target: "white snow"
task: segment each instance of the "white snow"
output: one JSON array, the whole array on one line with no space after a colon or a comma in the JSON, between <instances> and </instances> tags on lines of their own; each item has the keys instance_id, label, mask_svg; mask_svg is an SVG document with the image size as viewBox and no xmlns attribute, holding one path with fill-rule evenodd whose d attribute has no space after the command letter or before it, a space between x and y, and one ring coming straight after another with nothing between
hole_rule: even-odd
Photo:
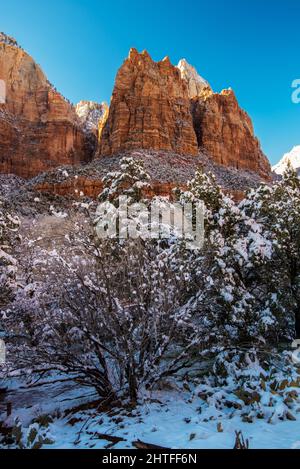
<instances>
[{"instance_id":1,"label":"white snow","mask_svg":"<svg viewBox=\"0 0 300 469\"><path fill-rule=\"evenodd\" d=\"M56 211L54 207L51 205L49 210L50 210L51 213L54 217L59 218L64 218L68 217L68 214L65 212L60 211Z\"/></svg>"},{"instance_id":2,"label":"white snow","mask_svg":"<svg viewBox=\"0 0 300 469\"><path fill-rule=\"evenodd\" d=\"M110 413L90 410L64 415L62 411L87 401L84 396L90 395L91 391L75 386L64 384L56 384L45 388L22 392L22 399L18 400L21 394L16 391L15 396L11 396L11 400L16 400L13 406L13 414L9 419L11 423L17 415L26 428L30 425L30 419L35 418L48 412L52 412L57 415L49 426L50 433L55 441L53 445L45 445L44 448L54 449L81 448L104 448L111 443L99 434L118 437L124 439L113 446L113 449L133 448L133 441L139 440L168 448L177 449L181 448L190 449L233 449L235 438L235 431L242 431L244 438L249 440L250 449L267 448L281 449L300 448L300 418L298 413L296 421L282 421L278 420L273 424L263 420L256 420L252 423L243 422L239 415L232 415L231 409L227 409L227 414L209 406L196 396L192 397L190 392L177 389L157 391L148 394L143 401L134 409L120 409Z\"/></svg>"},{"instance_id":3,"label":"white snow","mask_svg":"<svg viewBox=\"0 0 300 469\"><path fill-rule=\"evenodd\" d=\"M295 170L298 170L298 174L300 174L300 145L296 146L294 146L293 149L289 152L283 155L282 159L275 165L272 167L272 171L276 173L277 174L282 175L286 169L289 161L291 165Z\"/></svg>"}]
</instances>

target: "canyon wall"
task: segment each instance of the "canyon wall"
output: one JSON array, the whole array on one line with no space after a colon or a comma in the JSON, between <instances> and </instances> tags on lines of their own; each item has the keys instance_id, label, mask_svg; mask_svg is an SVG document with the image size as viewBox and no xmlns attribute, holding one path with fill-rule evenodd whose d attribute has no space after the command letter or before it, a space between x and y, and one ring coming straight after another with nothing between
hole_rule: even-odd
<instances>
[{"instance_id":1,"label":"canyon wall","mask_svg":"<svg viewBox=\"0 0 300 469\"><path fill-rule=\"evenodd\" d=\"M6 101L0 105L0 172L16 174L23 177L30 177L54 167L65 164L76 164L89 161L92 157L97 139L83 130L74 108L49 82L41 69L27 53L17 45L16 41L0 32L0 79L6 83Z\"/></svg>"},{"instance_id":2,"label":"canyon wall","mask_svg":"<svg viewBox=\"0 0 300 469\"><path fill-rule=\"evenodd\" d=\"M268 178L270 174L270 165L266 157L262 152L259 141L255 136L251 120L245 111L240 108L234 93L232 90L224 90L220 93L215 93L209 88L202 90L199 96L195 96L191 102L191 109L193 117L194 128L196 133L199 147L205 150L213 159L216 163L240 169L254 171L264 178Z\"/></svg>"},{"instance_id":3,"label":"canyon wall","mask_svg":"<svg viewBox=\"0 0 300 469\"><path fill-rule=\"evenodd\" d=\"M6 84L6 101L0 105L0 172L11 173L28 178L58 166L79 164L88 162L95 156L101 158L141 149L151 151L165 151L173 154L190 156L205 155L215 163L243 170L248 170L267 180L270 176L270 166L254 133L251 119L240 107L232 90L225 90L215 94L210 86L184 58L174 67L167 57L156 63L145 50L141 53L131 48L129 55L117 73L110 106L83 100L75 107L62 96L49 82L41 69L29 55L11 38L0 32L0 80Z\"/></svg>"}]
</instances>

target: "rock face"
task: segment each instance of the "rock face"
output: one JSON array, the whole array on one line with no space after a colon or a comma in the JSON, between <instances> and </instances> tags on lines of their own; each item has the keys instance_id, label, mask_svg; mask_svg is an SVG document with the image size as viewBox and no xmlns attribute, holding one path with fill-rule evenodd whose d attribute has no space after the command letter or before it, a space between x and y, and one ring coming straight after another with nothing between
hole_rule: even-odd
<instances>
[{"instance_id":1,"label":"rock face","mask_svg":"<svg viewBox=\"0 0 300 469\"><path fill-rule=\"evenodd\" d=\"M187 63L186 59L181 59L178 64L182 79L186 81L188 85L189 95L191 99L191 110L193 117L193 123L196 134L199 147L210 155L216 163L241 169L254 171L264 178L268 178L270 174L270 166L268 161L261 149L259 142L255 136L251 120L247 113L240 108L236 98L232 90L224 90L220 93L214 93L208 82L199 75L194 67Z\"/></svg>"},{"instance_id":2,"label":"rock face","mask_svg":"<svg viewBox=\"0 0 300 469\"><path fill-rule=\"evenodd\" d=\"M180 60L178 66L174 67L167 58L159 62L154 62L146 51L139 53L132 48L129 55L118 72L107 118L102 119L99 130L99 147L98 156L106 156L129 150L144 149L173 151L179 154L197 155L199 150L204 151L218 164L257 172L259 176L268 179L270 175L270 166L254 133L252 123L248 115L239 106L234 94L231 90L224 90L220 93L214 93L206 80L199 76L195 68L188 64L185 59Z\"/></svg>"},{"instance_id":3,"label":"rock face","mask_svg":"<svg viewBox=\"0 0 300 469\"><path fill-rule=\"evenodd\" d=\"M282 159L275 165L272 167L272 171L276 173L277 174L282 175L285 171L287 168L289 163L296 171L300 177L300 145L297 145L289 152L283 155Z\"/></svg>"},{"instance_id":4,"label":"rock face","mask_svg":"<svg viewBox=\"0 0 300 469\"><path fill-rule=\"evenodd\" d=\"M251 120L245 111L240 108L233 91L229 89L224 90L220 93L215 93L209 88L204 88L199 95L194 97L191 102L191 109L193 117L194 128L197 136L198 145L210 155L216 163L241 169L254 171L262 177L268 179L270 175L270 165L266 157L262 151L258 139L255 137Z\"/></svg>"},{"instance_id":5,"label":"rock face","mask_svg":"<svg viewBox=\"0 0 300 469\"><path fill-rule=\"evenodd\" d=\"M197 157L200 152L204 153L215 163L243 170L251 170L267 180L270 174L270 166L254 134L250 118L239 106L234 94L230 89L215 94L206 80L199 76L195 68L182 59L176 68L167 58L155 63L146 51L138 53L136 49L131 49L128 57L118 71L110 106L83 100L74 108L49 82L40 68L26 52L13 39L0 32L0 172L11 173L28 178L58 166L77 164L90 161L94 155L98 138L97 156L102 157L136 150L163 151L173 154Z\"/></svg>"},{"instance_id":6,"label":"rock face","mask_svg":"<svg viewBox=\"0 0 300 469\"><path fill-rule=\"evenodd\" d=\"M18 46L15 40L1 33L0 38L0 80L5 81L6 93L5 103L0 104L0 172L16 174L22 177L31 177L43 171L62 164L74 164L89 161L94 150L95 138L85 133L82 128L73 106L57 92L49 82L40 68L29 55Z\"/></svg>"},{"instance_id":7,"label":"rock face","mask_svg":"<svg viewBox=\"0 0 300 469\"><path fill-rule=\"evenodd\" d=\"M198 153L197 139L193 127L187 84L181 78L179 70L171 64L167 57L159 62L154 62L146 51L138 53L135 49L131 49L128 57L119 70L116 79L109 111L106 121L101 125L99 155L110 155L121 151L141 148L146 149L175 151L178 153L194 155Z\"/></svg>"}]
</instances>

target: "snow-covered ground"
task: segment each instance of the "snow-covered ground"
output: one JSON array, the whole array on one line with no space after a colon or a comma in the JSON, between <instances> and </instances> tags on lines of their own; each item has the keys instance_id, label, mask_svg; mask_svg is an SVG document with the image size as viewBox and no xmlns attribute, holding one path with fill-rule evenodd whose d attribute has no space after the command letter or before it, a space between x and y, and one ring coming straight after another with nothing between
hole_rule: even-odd
<instances>
[{"instance_id":1,"label":"snow-covered ground","mask_svg":"<svg viewBox=\"0 0 300 469\"><path fill-rule=\"evenodd\" d=\"M23 389L15 390L6 400L13 402L13 412L6 422L12 424L17 415L26 428L32 420L51 413L53 421L49 425L49 433L54 443L43 447L48 448L111 448L118 449L133 448L133 442L137 440L171 449L232 449L235 441L235 431L242 431L244 438L249 440L250 449L261 448L300 449L300 413L296 414L296 421L277 421L273 424L257 419L252 423L243 422L239 413L229 409L218 411L199 398L196 393L181 389L162 390L149 393L136 408L126 407L121 409L115 408L105 412L97 411L97 409L71 411L71 409L91 400L93 391L76 385L59 383L27 390ZM121 439L117 443L115 437Z\"/></svg>"},{"instance_id":2,"label":"snow-covered ground","mask_svg":"<svg viewBox=\"0 0 300 469\"><path fill-rule=\"evenodd\" d=\"M115 444L113 448L132 448L132 442L138 439L153 444L169 448L200 449L228 449L233 448L235 439L235 430L241 430L245 438L249 439L249 448L300 448L300 425L299 420L295 422L285 421L272 425L259 420L251 424L242 422L240 417L218 419L217 414L212 420L208 413L208 421L205 422L205 409L199 414L199 401L195 400L189 403L189 396L176 393L157 393L154 402L150 400L141 405L128 417L124 411L114 417L110 417L106 415L101 415L89 420L83 428L87 415L82 415L83 420L71 427L63 421L58 421L51 426L51 433L56 435L57 440L53 447L60 448L69 448L74 446L74 442L78 436L78 432L82 429L78 442L77 447L87 447L104 448L109 442L97 437L97 432L120 437L125 440ZM221 424L223 431L218 431L218 424ZM155 402L157 398L161 403Z\"/></svg>"}]
</instances>

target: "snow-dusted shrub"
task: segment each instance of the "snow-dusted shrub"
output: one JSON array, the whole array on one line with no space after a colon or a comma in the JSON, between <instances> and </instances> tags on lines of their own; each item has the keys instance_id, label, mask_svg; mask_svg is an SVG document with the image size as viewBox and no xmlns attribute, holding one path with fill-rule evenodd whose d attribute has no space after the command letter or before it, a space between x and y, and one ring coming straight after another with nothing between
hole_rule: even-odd
<instances>
[{"instance_id":1,"label":"snow-dusted shrub","mask_svg":"<svg viewBox=\"0 0 300 469\"><path fill-rule=\"evenodd\" d=\"M221 415L228 414L232 417L239 414L245 422L251 423L256 419L264 419L270 423L274 423L278 420L296 420L295 414L299 408L300 400L300 371L294 366L290 352L279 352L273 349L265 350L256 348L245 350L233 348L222 352L217 356L211 372L203 379L194 394L206 402L206 416L210 414L212 418L217 418Z\"/></svg>"},{"instance_id":2,"label":"snow-dusted shrub","mask_svg":"<svg viewBox=\"0 0 300 469\"><path fill-rule=\"evenodd\" d=\"M17 260L14 258L13 245L16 240L20 222L18 218L10 213L5 206L5 204L0 199L0 314L2 308L12 299L12 295L16 285Z\"/></svg>"},{"instance_id":3,"label":"snow-dusted shrub","mask_svg":"<svg viewBox=\"0 0 300 469\"><path fill-rule=\"evenodd\" d=\"M270 235L270 231L264 219L250 210L253 192L238 206L232 199L224 194L212 175L198 171L193 179L188 185L187 191L179 193L180 200L204 200L206 209L205 216L205 247L199 258L198 269L202 276L198 275L198 291L189 304L190 310L198 316L200 323L207 328L206 347L219 346L232 346L232 344L278 343L283 340L289 340L294 336L294 309L285 309L283 302L278 302L281 282L277 275L281 268L277 252L277 241ZM261 188L254 192L258 193L265 190Z\"/></svg>"},{"instance_id":4,"label":"snow-dusted shrub","mask_svg":"<svg viewBox=\"0 0 300 469\"><path fill-rule=\"evenodd\" d=\"M92 230L85 232L80 230L69 237L69 249L63 253L53 252L43 259L43 272L46 266L44 285L38 286L32 283L22 290L14 311L7 320L7 327L10 331L11 365L40 373L50 369L66 373L81 384L94 387L100 396L113 401L119 394L128 394L133 402L137 398L138 390L145 386L150 386L162 378L171 375L189 364L189 350L198 344L198 332L184 306L192 273L178 261L178 255L183 260L185 254L179 254L180 245L162 246L155 241L131 240L121 243L111 240L99 240Z\"/></svg>"},{"instance_id":5,"label":"snow-dusted shrub","mask_svg":"<svg viewBox=\"0 0 300 469\"><path fill-rule=\"evenodd\" d=\"M257 221L263 228L265 237L271 245L272 253L264 271L264 278L260 279L265 284L267 279L268 289L264 294L265 308L269 317L266 321L272 322L279 317L284 330L289 331L289 337L296 335L300 338L300 180L293 168L289 166L280 181L270 186L261 186L256 190L252 190L241 204L241 210L247 216Z\"/></svg>"}]
</instances>

